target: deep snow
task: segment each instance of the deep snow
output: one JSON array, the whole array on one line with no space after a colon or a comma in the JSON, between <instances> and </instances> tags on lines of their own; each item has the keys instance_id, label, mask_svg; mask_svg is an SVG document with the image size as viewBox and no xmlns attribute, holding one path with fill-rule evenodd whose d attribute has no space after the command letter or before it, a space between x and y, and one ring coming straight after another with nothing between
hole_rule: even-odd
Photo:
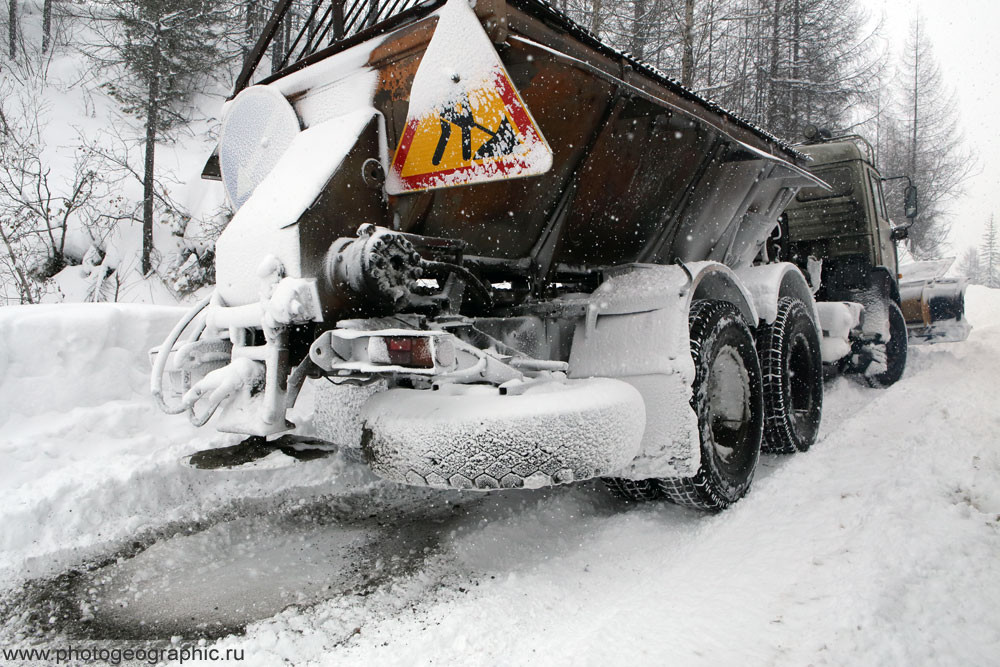
<instances>
[{"instance_id":1,"label":"deep snow","mask_svg":"<svg viewBox=\"0 0 1000 667\"><path fill-rule=\"evenodd\" d=\"M300 463L277 452L253 468L221 472L197 471L182 464L184 454L232 440L156 412L142 384L146 351L180 311L140 306L60 306L0 309L0 490L0 583L4 621L0 645L82 643L86 638L224 635L252 620L244 634L219 639L220 647L244 647L247 664L375 664L994 665L1000 652L1000 418L996 400L1000 374L1000 292L971 287L966 307L974 329L968 342L913 348L904 380L888 390L872 390L844 378L828 384L821 439L810 452L789 457L764 456L751 495L721 515L707 516L665 504L623 506L596 483L485 495L416 490L377 481L348 455ZM70 567L101 563L71 574Z\"/></svg>"}]
</instances>

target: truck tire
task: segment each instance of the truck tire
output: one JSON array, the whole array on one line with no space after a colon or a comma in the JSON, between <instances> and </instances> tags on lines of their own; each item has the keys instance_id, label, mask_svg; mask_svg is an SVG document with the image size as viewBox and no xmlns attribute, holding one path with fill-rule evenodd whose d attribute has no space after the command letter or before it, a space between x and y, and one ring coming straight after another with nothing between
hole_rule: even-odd
<instances>
[{"instance_id":1,"label":"truck tire","mask_svg":"<svg viewBox=\"0 0 1000 667\"><path fill-rule=\"evenodd\" d=\"M664 494L657 480L653 479L634 480L625 478L604 478L604 482L614 495L628 502L646 502L663 499Z\"/></svg>"},{"instance_id":2,"label":"truck tire","mask_svg":"<svg viewBox=\"0 0 1000 667\"><path fill-rule=\"evenodd\" d=\"M889 302L890 339L886 345L886 360L887 370L881 373L866 376L868 383L873 387L888 387L901 379L906 365L908 344L906 323L900 307L894 302Z\"/></svg>"},{"instance_id":3,"label":"truck tire","mask_svg":"<svg viewBox=\"0 0 1000 667\"><path fill-rule=\"evenodd\" d=\"M549 486L603 476L633 460L639 451L646 418L642 395L628 383L608 377L546 382L529 387L524 393L500 395L495 387L484 385L442 385L438 391L397 388L373 394L361 407L361 450L373 471L382 478L411 485L474 490Z\"/></svg>"},{"instance_id":4,"label":"truck tire","mask_svg":"<svg viewBox=\"0 0 1000 667\"><path fill-rule=\"evenodd\" d=\"M779 300L775 320L770 324L761 326L757 333L757 348L762 371L764 406L764 439L761 450L771 453L788 454L808 450L817 438L821 418L823 395L823 369L820 337L806 305L798 299L784 297Z\"/></svg>"},{"instance_id":5,"label":"truck tire","mask_svg":"<svg viewBox=\"0 0 1000 667\"><path fill-rule=\"evenodd\" d=\"M723 510L743 497L749 490L759 456L763 430L763 396L761 371L752 333L736 306L727 302L700 299L692 304L689 314L690 345L696 373L692 389L691 407L697 415L701 442L701 466L693 478L662 478L657 482L668 500L677 504L714 512Z\"/></svg>"}]
</instances>

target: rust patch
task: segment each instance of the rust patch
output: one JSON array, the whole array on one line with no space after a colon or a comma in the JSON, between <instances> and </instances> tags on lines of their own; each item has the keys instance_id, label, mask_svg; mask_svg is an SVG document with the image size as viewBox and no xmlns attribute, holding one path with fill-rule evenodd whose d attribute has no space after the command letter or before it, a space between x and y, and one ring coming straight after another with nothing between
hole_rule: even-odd
<instances>
[{"instance_id":1,"label":"rust patch","mask_svg":"<svg viewBox=\"0 0 1000 667\"><path fill-rule=\"evenodd\" d=\"M368 65L373 68L379 69L392 62L400 60L424 51L432 36L437 25L438 16L432 16L415 24L400 29L390 35L388 39L373 50L369 57Z\"/></svg>"}]
</instances>

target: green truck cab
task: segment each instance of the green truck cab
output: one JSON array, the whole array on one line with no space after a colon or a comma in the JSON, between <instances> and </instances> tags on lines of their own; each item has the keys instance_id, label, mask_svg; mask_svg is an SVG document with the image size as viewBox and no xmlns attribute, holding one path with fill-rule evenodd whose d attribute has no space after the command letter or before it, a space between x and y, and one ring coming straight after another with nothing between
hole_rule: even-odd
<instances>
[{"instance_id":1,"label":"green truck cab","mask_svg":"<svg viewBox=\"0 0 1000 667\"><path fill-rule=\"evenodd\" d=\"M906 238L909 224L894 226L889 219L885 196L885 180L876 166L872 146L861 137L851 136L832 139L815 131L810 141L797 148L813 158L809 170L829 186L802 187L785 211L782 221L781 257L798 265L815 277L820 266L818 284L813 284L818 302L853 302L862 304L864 309L852 338L856 353L841 361L841 371L866 373L876 384L892 384L902 375L906 356L906 324L902 314L898 279L899 269L896 241ZM915 189L907 187L908 217L916 216ZM884 366L885 371L871 372Z\"/></svg>"},{"instance_id":2,"label":"green truck cab","mask_svg":"<svg viewBox=\"0 0 1000 667\"><path fill-rule=\"evenodd\" d=\"M889 219L885 198L884 180L874 163L871 147L859 136L819 143L804 144L798 148L814 159L810 171L828 184L830 189L817 186L802 188L785 211L788 238L787 247L789 259L803 266L809 257L824 260L823 288L831 291L870 289L872 282L880 279L871 275L886 273L893 292L893 299L898 302L896 279L898 268L896 241L905 238L907 226L894 227Z\"/></svg>"}]
</instances>

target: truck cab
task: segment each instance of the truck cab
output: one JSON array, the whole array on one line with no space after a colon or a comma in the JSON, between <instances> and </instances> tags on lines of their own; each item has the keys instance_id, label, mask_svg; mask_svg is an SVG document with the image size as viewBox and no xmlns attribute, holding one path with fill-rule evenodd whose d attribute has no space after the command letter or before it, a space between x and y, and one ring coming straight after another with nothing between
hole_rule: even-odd
<instances>
[{"instance_id":1,"label":"truck cab","mask_svg":"<svg viewBox=\"0 0 1000 667\"><path fill-rule=\"evenodd\" d=\"M872 146L860 136L831 138L828 132L814 130L798 149L812 158L809 171L827 185L802 187L786 208L781 221L779 258L796 264L810 276L821 313L850 312L853 323L844 342L849 345L850 354L824 354L824 361L839 372L863 374L873 385L888 386L901 378L905 366L907 342L906 324L901 308L896 241L906 238L909 224L894 227L889 219L885 198L884 179L876 167ZM907 188L907 217L916 216L915 188ZM824 336L830 335L828 321L824 326ZM841 353L849 348L840 345Z\"/></svg>"},{"instance_id":2,"label":"truck cab","mask_svg":"<svg viewBox=\"0 0 1000 667\"><path fill-rule=\"evenodd\" d=\"M874 164L872 147L858 136L843 139L802 145L799 149L814 159L809 171L829 184L829 189L819 186L801 188L786 210L785 250L788 259L806 269L810 257L823 261L823 275L820 298L826 300L854 300L849 292L872 289L880 281L889 290L891 298L898 303L898 260L895 241L906 236L903 228L894 228L889 219L884 194L883 178Z\"/></svg>"},{"instance_id":3,"label":"truck cab","mask_svg":"<svg viewBox=\"0 0 1000 667\"><path fill-rule=\"evenodd\" d=\"M824 359L841 372L862 372L876 385L890 385L901 377L905 364L907 340L920 343L960 341L967 337L970 328L964 317L964 280L939 276L903 279L895 243L908 237L908 230L918 212L916 188L910 182L903 193L906 222L895 227L889 219L885 196L886 182L908 176L884 178L875 164L873 147L862 137L855 135L833 138L827 131L809 128L807 142L796 147L812 159L809 171L828 186L809 185L800 189L786 208L780 222L778 258L794 263L810 276L821 313L834 313L840 305L854 303L863 306L848 338L852 353L832 361L832 353ZM945 271L952 262L943 262ZM874 372L885 365L885 372Z\"/></svg>"}]
</instances>

